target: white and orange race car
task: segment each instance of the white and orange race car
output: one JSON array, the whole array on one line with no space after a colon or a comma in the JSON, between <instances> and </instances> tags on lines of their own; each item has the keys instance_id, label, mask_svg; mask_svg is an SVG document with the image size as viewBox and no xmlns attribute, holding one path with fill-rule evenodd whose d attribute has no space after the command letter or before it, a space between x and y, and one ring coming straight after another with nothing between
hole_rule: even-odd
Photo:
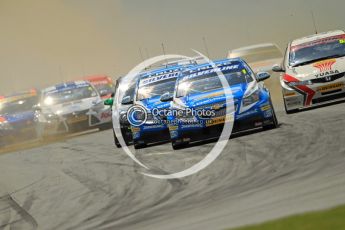
<instances>
[{"instance_id":1,"label":"white and orange race car","mask_svg":"<svg viewBox=\"0 0 345 230\"><path fill-rule=\"evenodd\" d=\"M332 32L321 33L295 40L288 44L282 65L277 65L273 67L273 71L282 73L280 83L281 81L285 109L287 113L291 113L296 112L302 109L345 99L345 31L330 31Z\"/></svg>"}]
</instances>

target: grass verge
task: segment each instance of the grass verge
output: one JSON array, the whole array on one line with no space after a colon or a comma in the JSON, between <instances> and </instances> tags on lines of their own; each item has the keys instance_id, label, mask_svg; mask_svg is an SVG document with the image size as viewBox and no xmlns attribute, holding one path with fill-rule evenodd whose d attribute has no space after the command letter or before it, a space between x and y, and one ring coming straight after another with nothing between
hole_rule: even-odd
<instances>
[{"instance_id":1,"label":"grass verge","mask_svg":"<svg viewBox=\"0 0 345 230\"><path fill-rule=\"evenodd\" d=\"M335 230L345 229L345 205L339 207L323 211L307 213L305 214L297 215L268 222L261 224L250 226L232 229L233 230L326 230L330 229Z\"/></svg>"}]
</instances>

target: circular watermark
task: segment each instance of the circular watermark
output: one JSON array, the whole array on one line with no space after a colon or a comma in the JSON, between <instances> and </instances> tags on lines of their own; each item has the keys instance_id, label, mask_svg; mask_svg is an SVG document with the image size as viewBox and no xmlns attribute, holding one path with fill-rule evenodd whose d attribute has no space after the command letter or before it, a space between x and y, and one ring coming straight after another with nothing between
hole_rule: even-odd
<instances>
[{"instance_id":1,"label":"circular watermark","mask_svg":"<svg viewBox=\"0 0 345 230\"><path fill-rule=\"evenodd\" d=\"M200 52L194 50L195 53L204 60L204 63L208 63L218 77L222 85L225 97L226 110L226 114L222 131L218 140L209 153L199 162L187 169L175 173L164 175L141 172L141 174L154 178L161 179L173 179L186 177L199 172L207 167L218 158L226 146L231 135L234 121L234 104L232 91L227 80L217 65ZM157 63L166 63L170 60L178 60L181 62L186 61L191 63L196 59L191 57L180 55L160 55L146 60L135 67L125 76L126 82L135 82L141 74L152 66ZM121 132L120 124L119 109L121 105L120 96L120 91L117 91L115 95L115 100L113 106L113 126L114 132L126 154L135 162L146 170L150 170L150 168L138 159L132 151L126 144ZM144 121L143 125L147 119L147 110L138 102L134 102L134 108L130 114L127 111L127 117L133 116L132 122L136 124L132 126L141 126L139 124ZM146 120L142 118L142 108L146 112ZM138 111L137 106L142 106Z\"/></svg>"},{"instance_id":2,"label":"circular watermark","mask_svg":"<svg viewBox=\"0 0 345 230\"><path fill-rule=\"evenodd\" d=\"M129 123L133 126L138 127L146 123L148 115L146 110L145 107L144 107L140 105L132 105L128 110L126 116Z\"/></svg>"}]
</instances>

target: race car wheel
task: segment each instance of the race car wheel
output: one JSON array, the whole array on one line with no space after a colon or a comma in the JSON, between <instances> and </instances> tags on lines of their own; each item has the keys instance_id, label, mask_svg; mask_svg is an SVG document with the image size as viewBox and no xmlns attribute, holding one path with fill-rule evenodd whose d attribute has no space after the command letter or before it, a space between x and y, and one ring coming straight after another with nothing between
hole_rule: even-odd
<instances>
[{"instance_id":1,"label":"race car wheel","mask_svg":"<svg viewBox=\"0 0 345 230\"><path fill-rule=\"evenodd\" d=\"M118 148L121 148L122 147L117 138L118 137L114 137L115 146Z\"/></svg>"},{"instance_id":2,"label":"race car wheel","mask_svg":"<svg viewBox=\"0 0 345 230\"><path fill-rule=\"evenodd\" d=\"M140 142L142 143L140 143L136 141L134 141L134 148L137 149L141 149L147 147L147 144L145 143Z\"/></svg>"},{"instance_id":3,"label":"race car wheel","mask_svg":"<svg viewBox=\"0 0 345 230\"><path fill-rule=\"evenodd\" d=\"M271 124L267 125L264 126L263 129L266 130L278 128L279 124L278 120L276 116L276 115L271 99L270 100L270 104L272 109L272 113Z\"/></svg>"},{"instance_id":4,"label":"race car wheel","mask_svg":"<svg viewBox=\"0 0 345 230\"><path fill-rule=\"evenodd\" d=\"M114 143L117 148L122 148L122 147L117 137L116 136L115 132L114 131L113 129L114 141ZM124 139L126 145L128 146L132 144L131 141L131 137L130 139L127 135L126 137L122 131L122 135Z\"/></svg>"},{"instance_id":5,"label":"race car wheel","mask_svg":"<svg viewBox=\"0 0 345 230\"><path fill-rule=\"evenodd\" d=\"M188 146L188 143L184 142L182 142L172 141L172 147L174 150L178 150L184 148Z\"/></svg>"}]
</instances>

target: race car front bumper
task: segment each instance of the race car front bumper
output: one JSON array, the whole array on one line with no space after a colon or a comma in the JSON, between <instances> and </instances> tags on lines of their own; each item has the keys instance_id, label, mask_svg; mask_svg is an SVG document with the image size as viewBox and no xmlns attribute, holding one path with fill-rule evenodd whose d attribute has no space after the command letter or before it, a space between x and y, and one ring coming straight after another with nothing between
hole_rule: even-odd
<instances>
[{"instance_id":1,"label":"race car front bumper","mask_svg":"<svg viewBox=\"0 0 345 230\"><path fill-rule=\"evenodd\" d=\"M158 143L161 142L170 141L170 135L169 130L166 124L160 124L156 125L143 125L139 127L133 127L131 128L133 139L134 142L142 144Z\"/></svg>"},{"instance_id":2,"label":"race car front bumper","mask_svg":"<svg viewBox=\"0 0 345 230\"><path fill-rule=\"evenodd\" d=\"M339 80L325 83L318 83L309 85L305 85L292 87L286 85L286 83L282 82L282 90L284 102L287 111L298 110L313 107L319 106L324 104L328 104L333 102L345 100L345 76Z\"/></svg>"},{"instance_id":3,"label":"race car front bumper","mask_svg":"<svg viewBox=\"0 0 345 230\"><path fill-rule=\"evenodd\" d=\"M41 136L47 136L63 134L70 132L82 131L90 128L89 121L89 115L87 115L88 110L83 110L85 111L80 111L67 114L59 115L55 115L47 117L42 121L39 122Z\"/></svg>"},{"instance_id":4,"label":"race car front bumper","mask_svg":"<svg viewBox=\"0 0 345 230\"><path fill-rule=\"evenodd\" d=\"M197 122L194 124L184 124L180 122L175 122L176 125L169 126L170 134L172 141L178 141L189 142L200 141L210 139L218 138L223 130L225 118L219 117L212 119L216 122L207 122L203 124ZM261 128L267 125L271 125L273 123L273 119L274 113L272 105L268 103L264 103L241 114L235 114L235 120L233 124L232 134L247 131L258 128ZM228 120L229 122L233 121L233 116L230 116Z\"/></svg>"}]
</instances>

